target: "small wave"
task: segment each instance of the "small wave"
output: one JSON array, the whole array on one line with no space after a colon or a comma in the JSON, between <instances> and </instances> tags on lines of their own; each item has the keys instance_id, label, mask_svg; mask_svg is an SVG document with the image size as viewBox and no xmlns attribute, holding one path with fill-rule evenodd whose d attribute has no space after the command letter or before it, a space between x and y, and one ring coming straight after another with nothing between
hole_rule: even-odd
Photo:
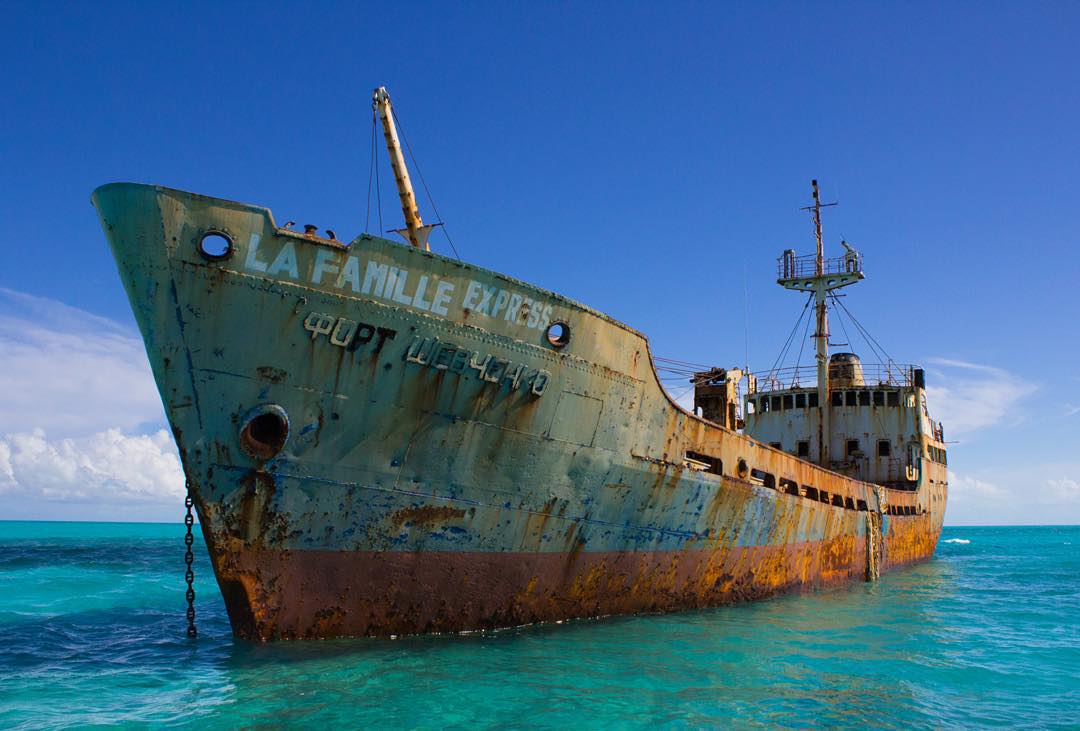
<instances>
[{"instance_id":1,"label":"small wave","mask_svg":"<svg viewBox=\"0 0 1080 731\"><path fill-rule=\"evenodd\" d=\"M943 542L947 543L962 544L967 545L965 544L970 544L971 541L967 539L955 538L947 539Z\"/></svg>"}]
</instances>

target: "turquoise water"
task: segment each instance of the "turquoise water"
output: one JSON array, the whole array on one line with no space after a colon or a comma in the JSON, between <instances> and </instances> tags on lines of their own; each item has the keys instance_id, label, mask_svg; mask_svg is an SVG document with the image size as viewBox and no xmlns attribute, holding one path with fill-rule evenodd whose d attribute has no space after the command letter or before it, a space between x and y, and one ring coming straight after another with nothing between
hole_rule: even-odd
<instances>
[{"instance_id":1,"label":"turquoise water","mask_svg":"<svg viewBox=\"0 0 1080 731\"><path fill-rule=\"evenodd\" d=\"M253 645L233 640L201 542L197 567L200 637L193 642L184 637L182 531L179 525L0 522L0 728L41 728L99 725L230 727L242 726L427 727L478 726L608 728L823 725L880 728L1019 726L1080 728L1080 527L948 528L941 542L935 560L882 581L740 606L678 614L585 621L462 636Z\"/></svg>"}]
</instances>

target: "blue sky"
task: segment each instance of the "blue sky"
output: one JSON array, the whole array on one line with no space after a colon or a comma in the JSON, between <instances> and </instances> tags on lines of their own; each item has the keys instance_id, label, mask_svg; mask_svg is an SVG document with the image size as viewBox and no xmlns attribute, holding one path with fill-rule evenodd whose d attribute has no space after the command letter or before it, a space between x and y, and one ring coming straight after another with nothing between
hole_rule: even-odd
<instances>
[{"instance_id":1,"label":"blue sky","mask_svg":"<svg viewBox=\"0 0 1080 731\"><path fill-rule=\"evenodd\" d=\"M826 215L825 238L835 253L841 235L863 252L868 280L846 291L846 304L896 359L927 364L934 415L946 424L953 473L949 522L1080 522L1080 341L1076 322L1080 77L1074 44L1080 9L1075 3L498 4L5 3L8 34L0 49L0 76L8 93L0 115L5 264L0 269L0 481L0 517L99 517L165 519L179 513L175 467L126 301L88 195L95 186L114 180L153 182L268 206L278 218L334 228L343 239L364 230L373 86L386 84L461 258L573 296L643 331L658 355L720 365L742 363L748 322L750 365L768 369L799 313L801 298L774 285L775 258L783 248L811 249L807 183L816 176L827 199L841 202ZM400 225L391 178L382 185L385 227Z\"/></svg>"}]
</instances>

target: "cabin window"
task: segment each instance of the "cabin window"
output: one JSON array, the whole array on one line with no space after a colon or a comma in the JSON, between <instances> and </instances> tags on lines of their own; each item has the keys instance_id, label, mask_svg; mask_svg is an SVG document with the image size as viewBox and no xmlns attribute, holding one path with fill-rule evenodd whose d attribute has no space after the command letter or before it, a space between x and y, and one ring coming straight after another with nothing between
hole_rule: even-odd
<instances>
[{"instance_id":1,"label":"cabin window","mask_svg":"<svg viewBox=\"0 0 1080 731\"><path fill-rule=\"evenodd\" d=\"M845 406L857 406L857 393L854 391L847 391L845 395Z\"/></svg>"},{"instance_id":2,"label":"cabin window","mask_svg":"<svg viewBox=\"0 0 1080 731\"><path fill-rule=\"evenodd\" d=\"M942 460L942 464L943 464L947 466L947 453L946 449L941 451Z\"/></svg>"},{"instance_id":3,"label":"cabin window","mask_svg":"<svg viewBox=\"0 0 1080 731\"><path fill-rule=\"evenodd\" d=\"M783 449L782 442L770 442L770 446L775 449L781 450Z\"/></svg>"},{"instance_id":4,"label":"cabin window","mask_svg":"<svg viewBox=\"0 0 1080 731\"><path fill-rule=\"evenodd\" d=\"M834 494L832 497L832 505L840 507L844 507L844 501L842 496Z\"/></svg>"},{"instance_id":5,"label":"cabin window","mask_svg":"<svg viewBox=\"0 0 1080 731\"><path fill-rule=\"evenodd\" d=\"M885 406L885 392L879 391L873 391L873 406Z\"/></svg>"},{"instance_id":6,"label":"cabin window","mask_svg":"<svg viewBox=\"0 0 1080 731\"><path fill-rule=\"evenodd\" d=\"M797 440L796 450L797 456L802 457L809 457L809 440Z\"/></svg>"},{"instance_id":7,"label":"cabin window","mask_svg":"<svg viewBox=\"0 0 1080 731\"><path fill-rule=\"evenodd\" d=\"M857 502L857 510L865 512L868 510L867 501L860 499Z\"/></svg>"},{"instance_id":8,"label":"cabin window","mask_svg":"<svg viewBox=\"0 0 1080 731\"><path fill-rule=\"evenodd\" d=\"M798 484L790 479L780 478L780 484L781 488L785 493L798 496L799 492Z\"/></svg>"},{"instance_id":9,"label":"cabin window","mask_svg":"<svg viewBox=\"0 0 1080 731\"><path fill-rule=\"evenodd\" d=\"M768 488L775 488L775 478L772 474L756 469L752 469L750 473L751 479L758 482Z\"/></svg>"},{"instance_id":10,"label":"cabin window","mask_svg":"<svg viewBox=\"0 0 1080 731\"><path fill-rule=\"evenodd\" d=\"M858 402L860 406L870 406L870 392L866 390L858 392Z\"/></svg>"},{"instance_id":11,"label":"cabin window","mask_svg":"<svg viewBox=\"0 0 1080 731\"><path fill-rule=\"evenodd\" d=\"M816 488L808 485L803 485L802 488L804 496L810 499L814 500L818 500L818 492Z\"/></svg>"},{"instance_id":12,"label":"cabin window","mask_svg":"<svg viewBox=\"0 0 1080 731\"><path fill-rule=\"evenodd\" d=\"M839 391L832 392L831 398L833 406L843 406L843 393Z\"/></svg>"},{"instance_id":13,"label":"cabin window","mask_svg":"<svg viewBox=\"0 0 1080 731\"><path fill-rule=\"evenodd\" d=\"M825 490L820 490L818 493L818 497L819 501L827 504L830 502L830 498L829 493Z\"/></svg>"},{"instance_id":14,"label":"cabin window","mask_svg":"<svg viewBox=\"0 0 1080 731\"><path fill-rule=\"evenodd\" d=\"M794 408L793 396L789 394L783 396L783 409L788 410Z\"/></svg>"},{"instance_id":15,"label":"cabin window","mask_svg":"<svg viewBox=\"0 0 1080 731\"><path fill-rule=\"evenodd\" d=\"M887 457L891 456L891 444L889 440L879 440L877 447L877 453L879 457Z\"/></svg>"},{"instance_id":16,"label":"cabin window","mask_svg":"<svg viewBox=\"0 0 1080 731\"><path fill-rule=\"evenodd\" d=\"M846 497L844 502L847 509L855 510L855 504L853 498L849 497Z\"/></svg>"},{"instance_id":17,"label":"cabin window","mask_svg":"<svg viewBox=\"0 0 1080 731\"><path fill-rule=\"evenodd\" d=\"M848 457L859 456L860 450L859 440L855 439L850 439L846 441L846 453Z\"/></svg>"},{"instance_id":18,"label":"cabin window","mask_svg":"<svg viewBox=\"0 0 1080 731\"><path fill-rule=\"evenodd\" d=\"M808 403L809 408L817 408L819 404L817 391L809 394Z\"/></svg>"},{"instance_id":19,"label":"cabin window","mask_svg":"<svg viewBox=\"0 0 1080 731\"><path fill-rule=\"evenodd\" d=\"M780 396L772 396L771 399L771 411L777 411L781 410L782 406L782 400Z\"/></svg>"},{"instance_id":20,"label":"cabin window","mask_svg":"<svg viewBox=\"0 0 1080 731\"><path fill-rule=\"evenodd\" d=\"M886 391L887 399L887 406L894 407L899 407L899 391Z\"/></svg>"},{"instance_id":21,"label":"cabin window","mask_svg":"<svg viewBox=\"0 0 1080 731\"><path fill-rule=\"evenodd\" d=\"M806 394L800 393L795 395L795 408L806 408Z\"/></svg>"}]
</instances>

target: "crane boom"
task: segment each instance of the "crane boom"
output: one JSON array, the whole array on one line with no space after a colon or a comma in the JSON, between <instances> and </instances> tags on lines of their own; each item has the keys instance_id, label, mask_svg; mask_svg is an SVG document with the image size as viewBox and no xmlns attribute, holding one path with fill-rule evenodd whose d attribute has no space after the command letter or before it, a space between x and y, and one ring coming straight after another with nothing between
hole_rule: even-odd
<instances>
[{"instance_id":1,"label":"crane boom","mask_svg":"<svg viewBox=\"0 0 1080 731\"><path fill-rule=\"evenodd\" d=\"M373 105L380 118L405 220L406 229L399 232L408 240L411 245L426 251L431 251L428 240L432 226L424 225L419 212L414 192L400 143L395 123L389 95L385 87L378 87L373 94Z\"/></svg>"}]
</instances>

